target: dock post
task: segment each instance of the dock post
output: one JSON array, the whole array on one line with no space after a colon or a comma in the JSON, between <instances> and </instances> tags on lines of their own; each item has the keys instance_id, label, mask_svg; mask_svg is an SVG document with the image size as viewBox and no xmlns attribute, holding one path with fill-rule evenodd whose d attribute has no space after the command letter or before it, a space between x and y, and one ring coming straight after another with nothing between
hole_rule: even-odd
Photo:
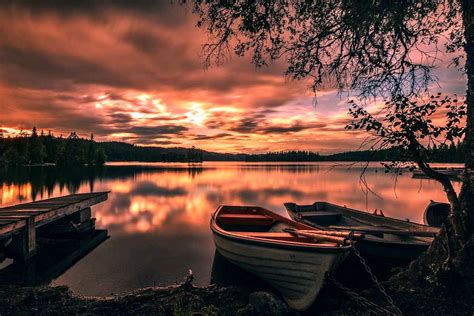
<instances>
[{"instance_id":1,"label":"dock post","mask_svg":"<svg viewBox=\"0 0 474 316\"><path fill-rule=\"evenodd\" d=\"M27 219L26 232L27 243L25 251L28 256L28 257L36 251L36 230L35 226L34 217L31 217Z\"/></svg>"},{"instance_id":2,"label":"dock post","mask_svg":"<svg viewBox=\"0 0 474 316\"><path fill-rule=\"evenodd\" d=\"M26 260L33 256L36 252L36 230L34 221L33 217L26 219L26 224L21 233L14 236L12 242L8 248L8 254L15 259Z\"/></svg>"},{"instance_id":3,"label":"dock post","mask_svg":"<svg viewBox=\"0 0 474 316\"><path fill-rule=\"evenodd\" d=\"M91 218L92 214L90 206L80 210L68 216L74 223L82 223L87 221Z\"/></svg>"}]
</instances>

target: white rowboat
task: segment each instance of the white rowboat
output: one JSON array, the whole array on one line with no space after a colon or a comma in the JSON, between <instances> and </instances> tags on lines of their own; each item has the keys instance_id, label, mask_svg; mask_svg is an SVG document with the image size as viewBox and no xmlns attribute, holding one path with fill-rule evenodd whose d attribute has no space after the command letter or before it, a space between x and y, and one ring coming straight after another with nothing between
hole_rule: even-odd
<instances>
[{"instance_id":1,"label":"white rowboat","mask_svg":"<svg viewBox=\"0 0 474 316\"><path fill-rule=\"evenodd\" d=\"M211 226L217 251L232 263L257 276L264 280L280 292L290 307L300 311L308 309L314 302L324 282L326 273L335 269L338 265L348 254L350 246L293 234L283 231L287 229L319 231L304 224L293 221L260 207L242 206L221 206L215 212L211 221Z\"/></svg>"}]
</instances>

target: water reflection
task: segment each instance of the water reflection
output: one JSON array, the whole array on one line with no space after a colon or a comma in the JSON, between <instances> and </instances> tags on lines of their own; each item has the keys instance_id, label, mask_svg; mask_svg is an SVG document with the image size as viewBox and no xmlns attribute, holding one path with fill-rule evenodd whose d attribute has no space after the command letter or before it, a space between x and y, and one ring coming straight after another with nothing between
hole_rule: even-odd
<instances>
[{"instance_id":1,"label":"water reflection","mask_svg":"<svg viewBox=\"0 0 474 316\"><path fill-rule=\"evenodd\" d=\"M17 284L27 286L36 286L48 284L53 280L60 276L78 261L85 256L108 238L106 230L94 230L86 235L82 235L81 238L67 239L58 240L52 239L47 240L43 239L39 241L40 251L33 257L26 261L18 260L14 261L10 259L5 260L0 266L0 284Z\"/></svg>"},{"instance_id":2,"label":"water reflection","mask_svg":"<svg viewBox=\"0 0 474 316\"><path fill-rule=\"evenodd\" d=\"M335 166L331 163L272 163L268 164L256 163L221 162L198 165L149 163L145 164L113 164L100 169L81 168L73 170L64 170L53 168L18 168L0 172L0 201L3 206L38 199L79 192L100 191L112 191L107 202L94 206L94 215L97 219L96 226L107 228L112 237L54 281L58 284L66 284L79 293L87 295L107 295L112 292L120 293L134 288L157 285L167 285L182 279L190 268L194 271L196 284L204 285L209 282L214 254L214 246L208 226L210 215L219 204L256 204L284 213L283 202L295 201L301 204L308 204L320 199L368 211L381 208L387 216L421 222L424 208L430 199L446 201L441 186L432 180L422 179L413 179L411 173L404 173L398 177L396 185L391 175L384 174L378 164L373 164L366 172L367 183L378 196L363 193L359 179L362 167ZM459 183L454 184L459 190Z\"/></svg>"}]
</instances>

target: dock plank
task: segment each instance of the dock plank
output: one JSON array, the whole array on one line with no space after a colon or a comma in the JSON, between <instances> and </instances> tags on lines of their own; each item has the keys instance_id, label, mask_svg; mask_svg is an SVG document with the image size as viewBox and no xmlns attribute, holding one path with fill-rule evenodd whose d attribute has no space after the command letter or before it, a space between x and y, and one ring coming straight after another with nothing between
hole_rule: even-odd
<instances>
[{"instance_id":1,"label":"dock plank","mask_svg":"<svg viewBox=\"0 0 474 316\"><path fill-rule=\"evenodd\" d=\"M10 206L2 208L0 210L29 210L33 209L42 210L49 210L50 208L46 206L41 206L37 204L28 205L26 204L19 204L21 205ZM36 203L35 201L34 203Z\"/></svg>"},{"instance_id":2,"label":"dock plank","mask_svg":"<svg viewBox=\"0 0 474 316\"><path fill-rule=\"evenodd\" d=\"M1 224L6 223L10 223L14 221L13 219L7 219L9 220L3 219L1 221L0 219L0 223L3 223Z\"/></svg>"},{"instance_id":3,"label":"dock plank","mask_svg":"<svg viewBox=\"0 0 474 316\"><path fill-rule=\"evenodd\" d=\"M0 211L0 216L9 215L15 215L20 214L31 215L29 216L39 214L48 210L38 211L32 210L28 211L22 210L17 211L13 210L14 211Z\"/></svg>"},{"instance_id":4,"label":"dock plank","mask_svg":"<svg viewBox=\"0 0 474 316\"><path fill-rule=\"evenodd\" d=\"M25 214L20 214L4 215L0 214L0 220L16 219L20 219L29 218L33 216Z\"/></svg>"}]
</instances>

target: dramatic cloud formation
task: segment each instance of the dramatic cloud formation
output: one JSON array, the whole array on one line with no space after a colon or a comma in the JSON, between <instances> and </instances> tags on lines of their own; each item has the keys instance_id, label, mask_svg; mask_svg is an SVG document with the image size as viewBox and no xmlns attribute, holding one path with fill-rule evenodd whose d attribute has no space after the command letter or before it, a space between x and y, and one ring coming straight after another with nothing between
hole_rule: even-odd
<instances>
[{"instance_id":1,"label":"dramatic cloud formation","mask_svg":"<svg viewBox=\"0 0 474 316\"><path fill-rule=\"evenodd\" d=\"M347 103L333 91L320 91L316 106L313 95L308 91L308 82L287 82L283 76L285 63L277 63L256 70L246 58L231 57L223 66L204 70L200 46L208 39L204 31L195 27L196 19L189 6L181 6L164 1L104 1L81 3L47 1L5 1L0 4L0 106L0 126L5 134L13 134L33 126L60 134L76 131L83 137L93 132L98 140L118 140L144 145L173 146L196 146L200 148L225 152L261 152L292 149L303 149L327 153L356 149L365 136L361 133L345 131ZM441 85L446 84L447 92L463 93L465 83L464 78L453 69L444 68L438 71Z\"/></svg>"}]
</instances>

